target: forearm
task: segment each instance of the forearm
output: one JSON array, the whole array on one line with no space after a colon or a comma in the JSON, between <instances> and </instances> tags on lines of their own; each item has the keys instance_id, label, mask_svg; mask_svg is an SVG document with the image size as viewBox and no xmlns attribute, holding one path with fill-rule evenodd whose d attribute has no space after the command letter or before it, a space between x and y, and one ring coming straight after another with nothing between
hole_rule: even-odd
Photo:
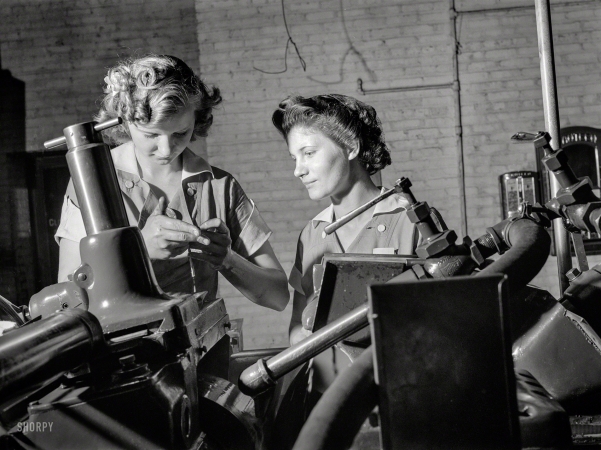
<instances>
[{"instance_id":1,"label":"forearm","mask_svg":"<svg viewBox=\"0 0 601 450\"><path fill-rule=\"evenodd\" d=\"M286 274L282 269L276 268L267 268L261 267L247 260L230 249L219 272L246 297L256 304L270 308L281 312L287 305L289 297Z\"/></svg>"}]
</instances>

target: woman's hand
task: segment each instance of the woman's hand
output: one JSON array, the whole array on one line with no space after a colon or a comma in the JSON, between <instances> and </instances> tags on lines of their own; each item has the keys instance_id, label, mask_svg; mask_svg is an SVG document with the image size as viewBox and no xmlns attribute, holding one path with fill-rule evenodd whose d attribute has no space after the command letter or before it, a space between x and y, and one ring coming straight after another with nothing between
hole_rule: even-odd
<instances>
[{"instance_id":1,"label":"woman's hand","mask_svg":"<svg viewBox=\"0 0 601 450\"><path fill-rule=\"evenodd\" d=\"M301 326L296 326L290 334L290 344L293 345L299 342L312 334L318 302L319 294L319 289L307 300L307 304L303 310L301 318Z\"/></svg>"},{"instance_id":2,"label":"woman's hand","mask_svg":"<svg viewBox=\"0 0 601 450\"><path fill-rule=\"evenodd\" d=\"M314 325L315 318L317 310L320 288L311 295L307 301L307 305L302 312L301 321L303 328L307 330L312 330Z\"/></svg>"},{"instance_id":3,"label":"woman's hand","mask_svg":"<svg viewBox=\"0 0 601 450\"><path fill-rule=\"evenodd\" d=\"M150 258L164 260L174 257L184 252L188 247L189 243L196 242L200 235L200 230L195 226L174 218L170 217L166 213L165 197L161 197L157 206L153 212L148 218L144 227L141 231L149 254Z\"/></svg>"},{"instance_id":4,"label":"woman's hand","mask_svg":"<svg viewBox=\"0 0 601 450\"><path fill-rule=\"evenodd\" d=\"M315 292L307 299L304 295L295 290L293 298L293 308L289 330L290 345L294 345L312 334L312 330L314 323L317 307L319 295L319 290Z\"/></svg>"},{"instance_id":5,"label":"woman's hand","mask_svg":"<svg viewBox=\"0 0 601 450\"><path fill-rule=\"evenodd\" d=\"M308 337L312 335L312 331L304 328L302 327L297 327L293 329L293 330L290 334L289 340L291 346L294 345Z\"/></svg>"},{"instance_id":6,"label":"woman's hand","mask_svg":"<svg viewBox=\"0 0 601 450\"><path fill-rule=\"evenodd\" d=\"M231 239L229 230L226 224L220 218L214 218L206 221L199 226L201 234L196 240L196 243L190 246L190 257L208 262L214 270L221 270L231 268Z\"/></svg>"}]
</instances>

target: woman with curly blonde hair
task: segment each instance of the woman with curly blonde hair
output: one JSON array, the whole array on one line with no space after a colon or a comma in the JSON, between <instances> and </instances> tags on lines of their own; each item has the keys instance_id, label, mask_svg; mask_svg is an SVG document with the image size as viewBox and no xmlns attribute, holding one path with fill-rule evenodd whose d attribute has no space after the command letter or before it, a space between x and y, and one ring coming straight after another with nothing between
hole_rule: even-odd
<instances>
[{"instance_id":1,"label":"woman with curly blonde hair","mask_svg":"<svg viewBox=\"0 0 601 450\"><path fill-rule=\"evenodd\" d=\"M213 120L212 109L221 102L219 89L207 87L181 59L165 55L149 55L141 58L124 60L108 71L101 109L95 118L99 122L118 117L124 120L122 125L105 131L106 139L118 146L111 151L130 224L140 227L159 285L167 294L178 295L207 291L208 298L215 297L219 271L252 302L282 311L289 300L285 274L268 241L271 233L255 206L232 175L209 164L187 147L196 137L206 137ZM87 235L71 182L67 190L56 238L60 246L59 281L65 280L80 264L79 240ZM194 266L195 278L191 276L190 264Z\"/></svg>"}]
</instances>

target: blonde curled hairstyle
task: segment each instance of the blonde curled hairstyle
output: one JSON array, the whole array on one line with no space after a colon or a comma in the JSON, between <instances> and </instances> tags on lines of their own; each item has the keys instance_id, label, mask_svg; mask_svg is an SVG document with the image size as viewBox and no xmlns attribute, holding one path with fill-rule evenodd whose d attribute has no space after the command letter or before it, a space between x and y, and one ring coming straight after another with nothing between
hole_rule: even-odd
<instances>
[{"instance_id":1,"label":"blonde curled hairstyle","mask_svg":"<svg viewBox=\"0 0 601 450\"><path fill-rule=\"evenodd\" d=\"M196 74L179 58L167 55L148 55L140 58L123 60L109 70L105 79L104 95L100 111L94 118L98 123L119 117L124 121L145 126L153 126L171 117L189 105L193 105L195 112L195 125L192 140L196 137L206 137L213 120L212 109L221 102L220 90L215 87L208 88ZM118 144L131 140L127 125L123 124L104 131L105 136L111 143Z\"/></svg>"}]
</instances>

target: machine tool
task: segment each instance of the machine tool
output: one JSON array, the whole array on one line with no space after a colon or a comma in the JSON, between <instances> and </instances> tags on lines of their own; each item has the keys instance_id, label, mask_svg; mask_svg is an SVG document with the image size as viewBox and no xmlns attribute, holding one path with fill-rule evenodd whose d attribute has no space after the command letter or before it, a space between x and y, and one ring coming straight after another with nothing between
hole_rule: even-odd
<instances>
[{"instance_id":1,"label":"machine tool","mask_svg":"<svg viewBox=\"0 0 601 450\"><path fill-rule=\"evenodd\" d=\"M0 420L3 430L2 443L5 448L169 448L173 449L226 448L254 449L256 443L264 440L262 421L268 417L270 398L255 400L242 394L228 379L230 349L228 332L230 324L223 300L208 297L205 292L174 298L167 296L157 284L140 230L129 226L109 149L103 142L99 131L119 123L113 121L106 123L85 123L66 127L63 137L46 143L47 148L65 142L69 149L66 156L88 236L80 244L81 264L68 281L49 286L32 297L27 309L20 311L4 301L5 310L20 318L17 326L0 337Z\"/></svg>"},{"instance_id":2,"label":"machine tool","mask_svg":"<svg viewBox=\"0 0 601 450\"><path fill-rule=\"evenodd\" d=\"M571 271L572 284L559 302L540 290L525 286L543 265L549 253L550 239L546 229L559 216L571 230L599 230L601 201L593 195L587 182L571 176L567 159L560 151L547 150L546 164L563 182L560 194L545 206L524 204L521 216L501 221L476 240L465 237L460 244L437 211L413 196L409 179L401 178L391 190L405 195L409 203L407 214L422 236L416 255L327 255L316 301L307 308L304 321L315 333L294 346L279 352L275 349L231 355L228 333L229 319L222 300L208 297L202 292L181 298L169 298L157 285L139 229L128 226L123 210L117 206L121 200L108 150L97 133L104 124L87 123L66 128L69 166L80 203L88 236L81 243L82 264L69 281L48 287L32 297L28 309L3 308L20 319L15 328L0 337L0 420L4 428L3 445L8 448L291 448L280 442L274 430L290 410L303 410L303 396L291 396L286 376L297 376L304 363L334 344L346 346L356 363L348 371L361 369L374 375L372 347L382 344L372 333L358 335L375 315L369 293L385 282L392 287L414 283L427 285L429 280L458 280L475 276L503 275L503 288L510 308L505 319L516 373L508 377L506 395L517 400L511 412L518 419L518 407L531 409L529 416L520 415L521 433L530 446L549 446L542 436L555 436L551 447L571 444L567 415L596 417L600 388L599 328L597 292L601 271L597 266L581 274ZM342 440L333 420L328 431L328 447L305 440L316 428L312 411L296 443L297 448L331 448L332 437L343 443L359 431L346 429ZM355 268L371 270L362 287L345 296L343 286L350 286ZM344 402L346 410L369 414L378 401L373 395L359 395L362 406L354 409ZM324 408L345 415L328 401L328 391L313 410L323 419ZM519 134L539 146L549 146L549 134ZM539 386L535 397L524 388L533 385ZM361 208L342 219L348 221L361 212ZM503 256L491 263L488 258L497 253ZM51 423L55 428L51 434L45 426Z\"/></svg>"},{"instance_id":3,"label":"machine tool","mask_svg":"<svg viewBox=\"0 0 601 450\"><path fill-rule=\"evenodd\" d=\"M545 150L544 164L557 176L561 187L555 197L545 205L522 204L521 215L507 219L486 230L484 235L473 241L467 236L460 245L453 230L448 230L438 212L423 202L417 201L409 189L412 183L400 178L393 189L405 194L410 204L406 212L423 237L416 257L381 255L325 255L322 281L315 286L317 297L303 312L303 323L315 333L297 345L270 359L259 361L241 374L239 388L254 396L275 384L278 378L296 366L291 361L306 361L332 344L326 323L338 330L338 345L344 348L349 342L345 338L372 324L366 345L351 353L356 363L348 370L356 373L339 377L324 395L311 414L294 447L296 449L348 449L363 422L356 419L359 411L363 420L380 401L380 414L383 404L394 404L404 396L388 387L408 367L395 362L406 357L402 339L398 345L387 345L404 328L391 325L374 334L378 317L388 317L394 324L405 323L399 319L411 313L397 305L404 305L411 290L421 286L418 297L422 305L411 314L425 315L427 302L451 301L456 284L464 283L456 293L459 306L448 311L469 311L485 296L477 287L481 277L502 274L501 315L481 329L482 339L497 328L507 356L512 353L513 362L508 362L506 385L502 390L516 404L507 418L520 423L520 432L508 428L507 442L488 436L490 448L567 448L579 443L594 441L593 428L585 423L598 423L600 384L601 383L601 332L598 286L601 274L599 265L587 271L586 255L578 255L581 269L571 269L568 274L571 283L559 301L536 287L526 285L539 272L548 257L551 240L547 232L552 220L561 219L571 233L600 231L601 201L592 192L590 179L577 179L561 149L555 151L550 146L549 133L517 133L512 139L530 142ZM455 413L454 428L473 417L476 402ZM347 222L382 198L376 198L331 225L332 231ZM403 420L398 416L389 420L386 430L382 430L383 448L398 448L390 443L389 436L398 434L390 420ZM422 448L465 448L450 439L443 439L443 446L426 445ZM393 377L375 389L374 372ZM388 310L376 311L376 291L383 305L388 300ZM472 361L472 369L485 372L491 368ZM352 283L362 278L365 295L357 295L360 290ZM369 263L383 264L375 275L369 271ZM503 255L494 262L486 259L497 253ZM382 358L374 369L374 352ZM396 266L399 274L382 269ZM433 325L421 337L427 340ZM482 448L486 436L474 448ZM444 437L444 425L437 430ZM472 317L464 312L457 317ZM419 353L422 360L428 352ZM467 341L460 346L470 348Z\"/></svg>"},{"instance_id":4,"label":"machine tool","mask_svg":"<svg viewBox=\"0 0 601 450\"><path fill-rule=\"evenodd\" d=\"M517 421L518 407L539 412L520 416L521 431L530 446L549 446L542 436L554 436L553 445L571 444L567 414L596 416L601 365L596 345L599 324L596 297L601 271L597 266L581 274L571 271L572 284L559 302L540 290L526 286L546 261L551 241L546 229L559 216L571 230L599 229L601 203L583 181L571 176L566 157L550 149L545 162L564 181L560 194L545 206L524 204L521 216L501 221L476 240L465 237L461 244L436 210L413 196L410 180L401 177L392 189L370 202L370 206L395 191L408 198L407 214L422 236L416 255L326 255L317 298L305 312L303 321L315 331L308 338L285 350L269 349L231 354L228 335L229 319L222 299L210 298L203 292L180 298L169 298L157 285L139 229L127 225L109 152L97 131L107 124L85 123L66 128L67 158L88 234L81 244L82 263L69 281L50 286L32 297L28 308L19 310L5 301L3 309L19 323L0 338L0 420L5 432L1 441L6 448L221 448L278 449L291 448L274 432L291 410L303 410L304 395L291 395L292 379L311 358L335 344L344 347L363 370L375 375L372 347L381 345L381 339L365 332L375 307L368 300L371 290L386 282L388 286L462 279L469 275L488 276L501 273L510 311L507 325L516 373L505 380L516 407L510 410ZM331 448L332 439L345 443L359 431L346 429L341 440L335 421L323 421L323 409L345 413L332 406L328 391L314 409L321 419L318 424L329 423L327 447L305 439L316 426L311 413L295 445L299 448ZM361 421L345 421L359 426L377 403L373 395L359 395L361 407L343 401L346 410L365 413ZM548 133L518 135L544 147L549 145ZM343 289L356 281L353 270L368 270L358 289ZM583 354L583 342L591 353L579 364L574 354ZM361 208L340 220L348 221L361 212ZM524 387L539 386L535 396ZM492 263L487 258L498 253L503 255ZM361 387L374 394L374 388Z\"/></svg>"},{"instance_id":5,"label":"machine tool","mask_svg":"<svg viewBox=\"0 0 601 450\"><path fill-rule=\"evenodd\" d=\"M411 448L566 448L596 444L601 433L601 264L589 269L580 232L601 232L601 200L593 194L589 180L576 178L560 148L556 105L549 101L555 93L548 0L536 0L547 132L516 134L515 140L531 142L545 153L544 162L551 174L555 197L544 205L522 204L521 214L496 224L475 240L465 237L460 243L436 210L413 196L409 179L402 178L384 194L332 224L325 232L333 232L386 196L399 192L408 199L407 215L422 235L416 255L325 255L322 276L316 276L316 295L303 314L303 324L314 333L288 349L265 349L232 353L229 336L230 321L223 300L200 292L177 298L168 297L158 286L139 228L129 226L110 154L99 133L117 122L76 124L64 129L64 136L45 145L68 145L67 160L88 236L80 244L81 264L69 281L49 286L33 296L27 308L17 307L0 296L0 319L15 323L0 336L0 447L8 449L230 449L281 450L392 449L400 442ZM308 360L334 345L344 348L354 362L351 367L339 375L315 405L307 403L305 377ZM549 256L551 222L558 256L560 299L529 284ZM567 235L571 235L579 266L572 269ZM284 427L293 416L297 427Z\"/></svg>"}]
</instances>

